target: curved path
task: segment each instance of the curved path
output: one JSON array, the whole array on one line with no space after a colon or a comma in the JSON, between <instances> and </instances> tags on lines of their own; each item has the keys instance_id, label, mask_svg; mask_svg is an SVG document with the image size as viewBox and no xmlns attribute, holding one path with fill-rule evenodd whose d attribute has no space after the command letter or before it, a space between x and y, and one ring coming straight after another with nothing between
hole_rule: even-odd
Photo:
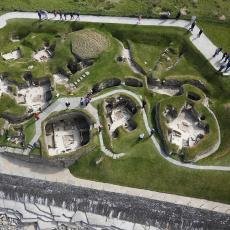
<instances>
[{"instance_id":1,"label":"curved path","mask_svg":"<svg viewBox=\"0 0 230 230\"><path fill-rule=\"evenodd\" d=\"M214 58L212 57L217 47L213 44L205 34L203 34L198 39L197 35L200 29L196 25L194 29L191 33L190 39L193 44L203 55L217 71L220 65L220 57L222 57L222 51ZM79 19L83 22L106 23L126 24L137 25L137 18L127 17L120 17L102 16L82 15ZM141 22L138 26L146 25L149 26L159 26L178 27L188 29L190 25L190 22L185 20L165 19L142 19ZM31 12L10 12L0 16L0 29L7 25L7 20L12 19L38 19L37 13ZM56 21L60 20L59 17L60 16L54 17L53 14L48 14L48 19L51 20L56 20ZM223 75L230 75L230 68L227 73L226 71ZM65 21L74 21L68 19Z\"/></svg>"},{"instance_id":2,"label":"curved path","mask_svg":"<svg viewBox=\"0 0 230 230\"><path fill-rule=\"evenodd\" d=\"M41 125L44 120L51 114L56 111L66 110L65 102L68 100L70 103L70 109L84 108L87 111L96 119L96 125L100 124L98 113L96 109L90 104L85 107L80 107L80 97L71 97L69 98L61 98L57 100L46 109L40 114L40 118L35 124L36 133L30 143L33 147L33 143L37 142L42 133L41 129ZM193 169L206 170L213 170L230 171L230 167L226 166L209 166L197 165L189 163L183 163L179 161L173 159L165 154L153 134L151 138L154 145L158 153L165 159L171 163L175 165ZM112 95L124 93L136 99L140 106L142 106L141 96L128 90L122 89L116 89L96 97L92 98L91 102L103 99ZM103 142L102 133L99 133L100 146L101 150L106 155L113 158L113 159L117 159L124 156L124 153L114 154L105 147ZM146 111L142 109L143 120L147 131L150 136L151 130L151 126L149 125L147 116ZM21 154L28 155L31 149L28 148ZM217 145L217 149L219 147L220 141L218 139ZM210 149L211 153L214 151ZM219 129L219 124L218 127ZM1 153L1 148L0 151Z\"/></svg>"}]
</instances>

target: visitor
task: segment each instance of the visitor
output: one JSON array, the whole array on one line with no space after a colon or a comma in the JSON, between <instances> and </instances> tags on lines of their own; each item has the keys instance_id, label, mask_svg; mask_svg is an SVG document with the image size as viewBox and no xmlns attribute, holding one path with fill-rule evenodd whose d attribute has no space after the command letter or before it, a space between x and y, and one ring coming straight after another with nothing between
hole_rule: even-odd
<instances>
[{"instance_id":1,"label":"visitor","mask_svg":"<svg viewBox=\"0 0 230 230\"><path fill-rule=\"evenodd\" d=\"M230 60L229 60L226 67L225 72L227 72L230 67Z\"/></svg>"},{"instance_id":2,"label":"visitor","mask_svg":"<svg viewBox=\"0 0 230 230\"><path fill-rule=\"evenodd\" d=\"M142 100L142 109L144 109L146 105L146 101L144 100Z\"/></svg>"},{"instance_id":3,"label":"visitor","mask_svg":"<svg viewBox=\"0 0 230 230\"><path fill-rule=\"evenodd\" d=\"M37 12L39 19L40 21L41 19L41 13L39 9Z\"/></svg>"},{"instance_id":4,"label":"visitor","mask_svg":"<svg viewBox=\"0 0 230 230\"><path fill-rule=\"evenodd\" d=\"M35 120L39 120L40 118L39 114L41 114L39 112L35 112L34 114Z\"/></svg>"},{"instance_id":5,"label":"visitor","mask_svg":"<svg viewBox=\"0 0 230 230\"><path fill-rule=\"evenodd\" d=\"M146 134L142 133L139 135L139 140L143 140L145 135Z\"/></svg>"},{"instance_id":6,"label":"visitor","mask_svg":"<svg viewBox=\"0 0 230 230\"><path fill-rule=\"evenodd\" d=\"M77 12L76 15L76 20L80 20L80 12Z\"/></svg>"},{"instance_id":7,"label":"visitor","mask_svg":"<svg viewBox=\"0 0 230 230\"><path fill-rule=\"evenodd\" d=\"M222 57L221 60L221 61L226 57L228 53L226 52L224 52Z\"/></svg>"},{"instance_id":8,"label":"visitor","mask_svg":"<svg viewBox=\"0 0 230 230\"><path fill-rule=\"evenodd\" d=\"M71 102L67 101L65 103L67 109L69 109L70 105L70 103Z\"/></svg>"},{"instance_id":9,"label":"visitor","mask_svg":"<svg viewBox=\"0 0 230 230\"><path fill-rule=\"evenodd\" d=\"M98 129L99 133L102 131L103 127L101 124L98 126Z\"/></svg>"},{"instance_id":10,"label":"visitor","mask_svg":"<svg viewBox=\"0 0 230 230\"><path fill-rule=\"evenodd\" d=\"M200 29L200 30L197 36L198 38L202 35L203 31L203 29Z\"/></svg>"},{"instance_id":11,"label":"visitor","mask_svg":"<svg viewBox=\"0 0 230 230\"><path fill-rule=\"evenodd\" d=\"M80 105L83 106L84 106L84 99L82 97L80 100Z\"/></svg>"},{"instance_id":12,"label":"visitor","mask_svg":"<svg viewBox=\"0 0 230 230\"><path fill-rule=\"evenodd\" d=\"M91 98L86 97L85 100L86 107L90 102L91 100Z\"/></svg>"},{"instance_id":13,"label":"visitor","mask_svg":"<svg viewBox=\"0 0 230 230\"><path fill-rule=\"evenodd\" d=\"M71 21L74 17L74 15L71 11L70 16Z\"/></svg>"},{"instance_id":14,"label":"visitor","mask_svg":"<svg viewBox=\"0 0 230 230\"><path fill-rule=\"evenodd\" d=\"M62 13L63 12L59 11L60 19L61 20L63 20Z\"/></svg>"},{"instance_id":15,"label":"visitor","mask_svg":"<svg viewBox=\"0 0 230 230\"><path fill-rule=\"evenodd\" d=\"M189 31L191 31L192 32L196 24L195 20L191 25L191 28L190 26Z\"/></svg>"},{"instance_id":16,"label":"visitor","mask_svg":"<svg viewBox=\"0 0 230 230\"><path fill-rule=\"evenodd\" d=\"M181 14L181 12L179 11L176 16L176 20L178 20L180 18Z\"/></svg>"},{"instance_id":17,"label":"visitor","mask_svg":"<svg viewBox=\"0 0 230 230\"><path fill-rule=\"evenodd\" d=\"M156 130L152 128L150 132L150 137L154 135L155 131Z\"/></svg>"},{"instance_id":18,"label":"visitor","mask_svg":"<svg viewBox=\"0 0 230 230\"><path fill-rule=\"evenodd\" d=\"M110 131L111 125L111 124L108 124L108 128Z\"/></svg>"},{"instance_id":19,"label":"visitor","mask_svg":"<svg viewBox=\"0 0 230 230\"><path fill-rule=\"evenodd\" d=\"M142 15L139 15L138 19L137 24L140 24L142 19Z\"/></svg>"},{"instance_id":20,"label":"visitor","mask_svg":"<svg viewBox=\"0 0 230 230\"><path fill-rule=\"evenodd\" d=\"M213 57L214 57L219 54L222 50L221 46L220 48L218 48L216 49L214 54Z\"/></svg>"},{"instance_id":21,"label":"visitor","mask_svg":"<svg viewBox=\"0 0 230 230\"><path fill-rule=\"evenodd\" d=\"M67 13L64 13L64 20L68 19L65 17L67 17Z\"/></svg>"},{"instance_id":22,"label":"visitor","mask_svg":"<svg viewBox=\"0 0 230 230\"><path fill-rule=\"evenodd\" d=\"M230 53L228 53L225 58L224 62L227 62L230 57Z\"/></svg>"},{"instance_id":23,"label":"visitor","mask_svg":"<svg viewBox=\"0 0 230 230\"><path fill-rule=\"evenodd\" d=\"M53 10L54 17L58 16L57 15L57 11L55 10Z\"/></svg>"},{"instance_id":24,"label":"visitor","mask_svg":"<svg viewBox=\"0 0 230 230\"><path fill-rule=\"evenodd\" d=\"M224 62L222 63L221 64L219 68L218 72L220 72L226 67L226 63Z\"/></svg>"}]
</instances>

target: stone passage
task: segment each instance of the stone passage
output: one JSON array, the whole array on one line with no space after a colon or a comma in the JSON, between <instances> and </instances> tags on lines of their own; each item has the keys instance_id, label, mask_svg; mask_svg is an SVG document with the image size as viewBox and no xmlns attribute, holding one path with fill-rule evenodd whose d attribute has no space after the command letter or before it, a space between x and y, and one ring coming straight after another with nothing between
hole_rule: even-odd
<instances>
[{"instance_id":1,"label":"stone passage","mask_svg":"<svg viewBox=\"0 0 230 230\"><path fill-rule=\"evenodd\" d=\"M88 143L90 138L90 122L86 116L82 113L78 112L71 112L59 115L54 118L51 118L45 126L46 139L46 143L49 155L52 156L60 154L72 152L84 145Z\"/></svg>"}]
</instances>

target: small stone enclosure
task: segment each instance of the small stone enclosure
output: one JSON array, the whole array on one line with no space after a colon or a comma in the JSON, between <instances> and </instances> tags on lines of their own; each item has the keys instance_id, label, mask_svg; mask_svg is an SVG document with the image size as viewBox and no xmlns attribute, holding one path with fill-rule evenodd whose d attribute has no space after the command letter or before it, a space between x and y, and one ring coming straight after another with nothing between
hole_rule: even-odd
<instances>
[{"instance_id":1,"label":"small stone enclosure","mask_svg":"<svg viewBox=\"0 0 230 230\"><path fill-rule=\"evenodd\" d=\"M70 112L63 114L61 114L49 119L45 126L45 137L46 145L48 150L48 154L51 156L73 152L82 146L86 145L90 140L90 127L92 123L90 119L87 115L82 112L78 111Z\"/></svg>"}]
</instances>

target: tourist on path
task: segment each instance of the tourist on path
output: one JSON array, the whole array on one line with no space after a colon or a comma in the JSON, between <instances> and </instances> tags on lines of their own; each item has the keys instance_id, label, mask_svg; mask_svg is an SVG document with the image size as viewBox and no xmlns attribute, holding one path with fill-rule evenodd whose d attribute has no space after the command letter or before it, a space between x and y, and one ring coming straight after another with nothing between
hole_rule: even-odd
<instances>
[{"instance_id":1,"label":"tourist on path","mask_svg":"<svg viewBox=\"0 0 230 230\"><path fill-rule=\"evenodd\" d=\"M213 57L214 57L219 54L222 50L221 46L220 48L218 48L216 49L214 54Z\"/></svg>"},{"instance_id":2,"label":"tourist on path","mask_svg":"<svg viewBox=\"0 0 230 230\"><path fill-rule=\"evenodd\" d=\"M39 19L40 21L41 19L41 13L39 9L37 12Z\"/></svg>"},{"instance_id":3,"label":"tourist on path","mask_svg":"<svg viewBox=\"0 0 230 230\"><path fill-rule=\"evenodd\" d=\"M80 20L80 12L77 12L76 15L76 20Z\"/></svg>"},{"instance_id":4,"label":"tourist on path","mask_svg":"<svg viewBox=\"0 0 230 230\"><path fill-rule=\"evenodd\" d=\"M67 17L67 13L64 13L64 20L68 19L65 17Z\"/></svg>"},{"instance_id":5,"label":"tourist on path","mask_svg":"<svg viewBox=\"0 0 230 230\"><path fill-rule=\"evenodd\" d=\"M55 10L53 10L54 17L58 16L57 15L57 11Z\"/></svg>"},{"instance_id":6,"label":"tourist on path","mask_svg":"<svg viewBox=\"0 0 230 230\"><path fill-rule=\"evenodd\" d=\"M62 16L62 12L60 11L59 10L60 20L63 20Z\"/></svg>"},{"instance_id":7,"label":"tourist on path","mask_svg":"<svg viewBox=\"0 0 230 230\"><path fill-rule=\"evenodd\" d=\"M230 57L230 53L229 52L225 58L224 62L227 62L228 61Z\"/></svg>"},{"instance_id":8,"label":"tourist on path","mask_svg":"<svg viewBox=\"0 0 230 230\"><path fill-rule=\"evenodd\" d=\"M226 67L226 63L224 62L222 63L221 64L219 68L218 72L220 72Z\"/></svg>"},{"instance_id":9,"label":"tourist on path","mask_svg":"<svg viewBox=\"0 0 230 230\"><path fill-rule=\"evenodd\" d=\"M67 109L69 109L70 105L70 103L71 102L67 101L65 103Z\"/></svg>"},{"instance_id":10,"label":"tourist on path","mask_svg":"<svg viewBox=\"0 0 230 230\"><path fill-rule=\"evenodd\" d=\"M149 137L153 136L155 132L155 129L152 128L150 132L150 136Z\"/></svg>"},{"instance_id":11,"label":"tourist on path","mask_svg":"<svg viewBox=\"0 0 230 230\"><path fill-rule=\"evenodd\" d=\"M84 99L82 97L80 100L80 105L83 106L84 106Z\"/></svg>"},{"instance_id":12,"label":"tourist on path","mask_svg":"<svg viewBox=\"0 0 230 230\"><path fill-rule=\"evenodd\" d=\"M39 112L35 112L34 114L35 120L39 120L40 119L39 115L40 113Z\"/></svg>"},{"instance_id":13,"label":"tourist on path","mask_svg":"<svg viewBox=\"0 0 230 230\"><path fill-rule=\"evenodd\" d=\"M139 15L138 19L137 24L140 24L142 19L142 15Z\"/></svg>"},{"instance_id":14,"label":"tourist on path","mask_svg":"<svg viewBox=\"0 0 230 230\"><path fill-rule=\"evenodd\" d=\"M228 70L230 67L230 60L229 60L226 67L225 71L229 71Z\"/></svg>"},{"instance_id":15,"label":"tourist on path","mask_svg":"<svg viewBox=\"0 0 230 230\"><path fill-rule=\"evenodd\" d=\"M146 101L144 100L142 100L142 109L144 109L146 105Z\"/></svg>"},{"instance_id":16,"label":"tourist on path","mask_svg":"<svg viewBox=\"0 0 230 230\"><path fill-rule=\"evenodd\" d=\"M203 28L202 30L201 28L197 36L199 38L203 32Z\"/></svg>"},{"instance_id":17,"label":"tourist on path","mask_svg":"<svg viewBox=\"0 0 230 230\"><path fill-rule=\"evenodd\" d=\"M191 28L190 26L189 31L191 31L192 32L196 24L195 20L191 25Z\"/></svg>"},{"instance_id":18,"label":"tourist on path","mask_svg":"<svg viewBox=\"0 0 230 230\"><path fill-rule=\"evenodd\" d=\"M74 15L71 11L70 16L71 21L74 17Z\"/></svg>"},{"instance_id":19,"label":"tourist on path","mask_svg":"<svg viewBox=\"0 0 230 230\"><path fill-rule=\"evenodd\" d=\"M102 130L104 128L102 127L104 126L100 124L98 127L99 134Z\"/></svg>"},{"instance_id":20,"label":"tourist on path","mask_svg":"<svg viewBox=\"0 0 230 230\"><path fill-rule=\"evenodd\" d=\"M221 60L222 60L226 57L228 53L226 52L224 52L222 57Z\"/></svg>"},{"instance_id":21,"label":"tourist on path","mask_svg":"<svg viewBox=\"0 0 230 230\"><path fill-rule=\"evenodd\" d=\"M181 14L181 12L179 11L176 16L176 20L178 20L180 18Z\"/></svg>"}]
</instances>

